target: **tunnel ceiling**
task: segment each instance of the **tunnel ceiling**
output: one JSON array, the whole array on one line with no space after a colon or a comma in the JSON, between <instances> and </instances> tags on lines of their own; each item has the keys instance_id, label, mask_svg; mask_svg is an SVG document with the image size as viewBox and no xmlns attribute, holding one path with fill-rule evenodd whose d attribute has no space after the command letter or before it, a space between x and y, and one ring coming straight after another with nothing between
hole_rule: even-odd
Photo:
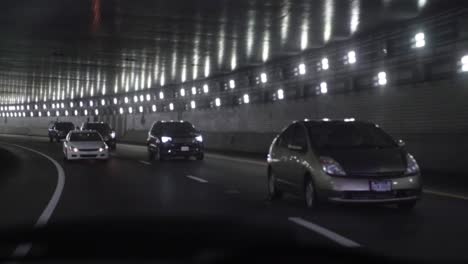
<instances>
[{"instance_id":1,"label":"tunnel ceiling","mask_svg":"<svg viewBox=\"0 0 468 264\"><path fill-rule=\"evenodd\" d=\"M0 103L12 103L59 98L128 92L201 79L231 72L245 67L259 65L275 59L298 54L306 50L321 48L327 44L348 39L356 34L372 32L392 22L400 22L437 11L452 8L463 1L385 0L308 0L259 1L251 0L146 0L142 1L104 0L18 0L1 3L0 16Z\"/></svg>"}]
</instances>

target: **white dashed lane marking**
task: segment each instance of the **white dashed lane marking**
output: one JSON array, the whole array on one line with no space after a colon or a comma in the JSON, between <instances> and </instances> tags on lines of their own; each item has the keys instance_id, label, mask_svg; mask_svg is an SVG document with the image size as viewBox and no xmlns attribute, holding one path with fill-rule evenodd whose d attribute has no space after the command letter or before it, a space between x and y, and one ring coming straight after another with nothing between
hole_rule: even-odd
<instances>
[{"instance_id":1,"label":"white dashed lane marking","mask_svg":"<svg viewBox=\"0 0 468 264\"><path fill-rule=\"evenodd\" d=\"M429 194L434 195L451 198L457 199L466 200L468 201L468 197L466 196L459 195L450 193L444 192L428 189L423 189L423 192Z\"/></svg>"},{"instance_id":2,"label":"white dashed lane marking","mask_svg":"<svg viewBox=\"0 0 468 264\"><path fill-rule=\"evenodd\" d=\"M311 222L305 220L299 217L289 217L288 219L292 222L298 225L308 229L317 233L345 247L359 247L361 246L357 243L334 232L318 225Z\"/></svg>"},{"instance_id":3,"label":"white dashed lane marking","mask_svg":"<svg viewBox=\"0 0 468 264\"><path fill-rule=\"evenodd\" d=\"M187 175L186 177L201 183L208 183L208 181L204 179L196 177L191 175Z\"/></svg>"}]
</instances>

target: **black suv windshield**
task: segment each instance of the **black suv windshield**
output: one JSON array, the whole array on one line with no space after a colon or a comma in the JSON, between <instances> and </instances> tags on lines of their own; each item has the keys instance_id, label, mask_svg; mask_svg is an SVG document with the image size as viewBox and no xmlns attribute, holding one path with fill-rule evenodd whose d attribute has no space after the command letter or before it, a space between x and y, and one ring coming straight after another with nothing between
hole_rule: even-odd
<instances>
[{"instance_id":1,"label":"black suv windshield","mask_svg":"<svg viewBox=\"0 0 468 264\"><path fill-rule=\"evenodd\" d=\"M74 128L74 127L73 123L69 123L66 122L62 123L56 123L55 127L56 127L57 130L73 130Z\"/></svg>"},{"instance_id":2,"label":"black suv windshield","mask_svg":"<svg viewBox=\"0 0 468 264\"><path fill-rule=\"evenodd\" d=\"M87 123L89 124L85 124L84 129L89 130L93 130L97 131L102 134L107 134L111 132L111 129L109 125L105 123Z\"/></svg>"},{"instance_id":3,"label":"black suv windshield","mask_svg":"<svg viewBox=\"0 0 468 264\"><path fill-rule=\"evenodd\" d=\"M100 141L102 140L99 134L95 132L88 132L84 133L72 133L70 136L70 141Z\"/></svg>"},{"instance_id":4,"label":"black suv windshield","mask_svg":"<svg viewBox=\"0 0 468 264\"><path fill-rule=\"evenodd\" d=\"M388 148L397 147L397 146L394 140L380 128L372 124L352 123L342 123L324 122L322 123L311 123L307 124L309 134L312 144L319 149L328 148Z\"/></svg>"},{"instance_id":5,"label":"black suv windshield","mask_svg":"<svg viewBox=\"0 0 468 264\"><path fill-rule=\"evenodd\" d=\"M171 122L169 123L162 123L161 126L161 130L163 134L170 134L168 135L175 134L186 134L195 132L193 125L187 122L179 122L181 123L175 122Z\"/></svg>"}]
</instances>

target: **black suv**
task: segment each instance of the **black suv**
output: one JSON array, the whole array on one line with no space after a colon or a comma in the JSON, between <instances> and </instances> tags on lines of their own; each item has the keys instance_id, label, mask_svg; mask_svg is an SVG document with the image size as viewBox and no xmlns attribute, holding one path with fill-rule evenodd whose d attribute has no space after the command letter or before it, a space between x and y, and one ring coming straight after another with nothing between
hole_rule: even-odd
<instances>
[{"instance_id":1,"label":"black suv","mask_svg":"<svg viewBox=\"0 0 468 264\"><path fill-rule=\"evenodd\" d=\"M159 160L163 160L169 157L174 157L179 156L187 159L193 156L198 160L204 160L203 143L203 138L199 131L197 131L191 123L183 121L158 121L153 124L151 129L148 134L147 144L149 157L150 160L158 159Z\"/></svg>"},{"instance_id":2,"label":"black suv","mask_svg":"<svg viewBox=\"0 0 468 264\"><path fill-rule=\"evenodd\" d=\"M102 122L87 122L82 124L81 129L82 130L90 130L99 132L107 145L110 149L116 149L116 135L115 131L111 128L109 124Z\"/></svg>"},{"instance_id":3,"label":"black suv","mask_svg":"<svg viewBox=\"0 0 468 264\"><path fill-rule=\"evenodd\" d=\"M49 125L48 134L48 136L51 143L55 139L58 143L62 139L66 138L67 135L70 131L75 129L75 127L73 123L69 122L62 122L56 121L58 122L53 122Z\"/></svg>"}]
</instances>

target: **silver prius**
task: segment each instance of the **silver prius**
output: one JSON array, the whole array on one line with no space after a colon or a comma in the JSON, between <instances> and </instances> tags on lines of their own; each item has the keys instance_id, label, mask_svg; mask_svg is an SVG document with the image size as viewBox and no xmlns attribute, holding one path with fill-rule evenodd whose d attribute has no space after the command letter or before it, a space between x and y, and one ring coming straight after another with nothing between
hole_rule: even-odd
<instances>
[{"instance_id":1,"label":"silver prius","mask_svg":"<svg viewBox=\"0 0 468 264\"><path fill-rule=\"evenodd\" d=\"M397 204L399 208L406 210L412 209L420 197L421 189L420 171L417 162L405 149L402 141L397 142L375 124L364 122L348 121L302 121L294 122L275 138L270 148L268 158L268 191L271 199L280 198L283 192L291 192L303 196L307 207L312 208L323 202L352 203L382 203Z\"/></svg>"},{"instance_id":2,"label":"silver prius","mask_svg":"<svg viewBox=\"0 0 468 264\"><path fill-rule=\"evenodd\" d=\"M108 147L99 133L95 131L80 131L76 130L68 133L68 134L63 144L63 151L65 160L91 159L108 160L109 156L109 152Z\"/></svg>"}]
</instances>

